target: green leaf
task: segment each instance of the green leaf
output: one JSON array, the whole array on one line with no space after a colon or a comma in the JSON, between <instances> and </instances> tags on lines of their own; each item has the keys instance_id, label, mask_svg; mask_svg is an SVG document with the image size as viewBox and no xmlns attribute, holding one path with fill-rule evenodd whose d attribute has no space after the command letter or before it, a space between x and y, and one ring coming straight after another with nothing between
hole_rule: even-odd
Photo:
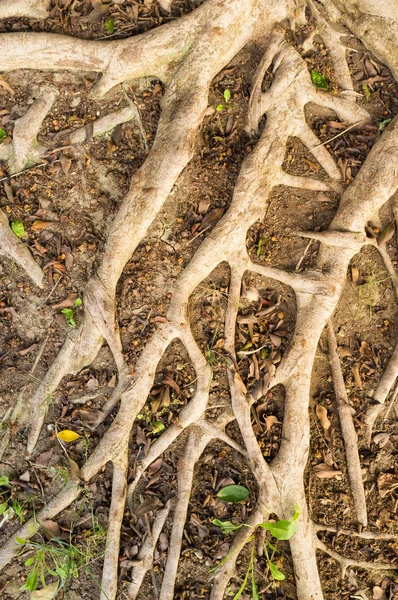
<instances>
[{"instance_id":1,"label":"green leaf","mask_svg":"<svg viewBox=\"0 0 398 600\"><path fill-rule=\"evenodd\" d=\"M27 541L25 539L18 537L15 538L15 539L18 544L22 545L26 544Z\"/></svg>"},{"instance_id":2,"label":"green leaf","mask_svg":"<svg viewBox=\"0 0 398 600\"><path fill-rule=\"evenodd\" d=\"M285 575L278 569L274 563L272 563L268 558L267 560L271 573L272 577L276 580L281 581L285 580Z\"/></svg>"},{"instance_id":3,"label":"green leaf","mask_svg":"<svg viewBox=\"0 0 398 600\"><path fill-rule=\"evenodd\" d=\"M34 569L34 570L30 572L25 583L20 589L23 590L28 590L32 592L36 590L38 583L38 575L36 569Z\"/></svg>"},{"instance_id":4,"label":"green leaf","mask_svg":"<svg viewBox=\"0 0 398 600\"><path fill-rule=\"evenodd\" d=\"M249 494L249 490L246 487L238 485L230 485L223 488L218 492L217 497L224 501L236 503L241 502L247 498Z\"/></svg>"},{"instance_id":5,"label":"green leaf","mask_svg":"<svg viewBox=\"0 0 398 600\"><path fill-rule=\"evenodd\" d=\"M25 232L25 229L23 224L22 221L18 220L14 220L11 224L11 226L12 230L17 237L22 238Z\"/></svg>"},{"instance_id":6,"label":"green leaf","mask_svg":"<svg viewBox=\"0 0 398 600\"><path fill-rule=\"evenodd\" d=\"M4 129L0 128L0 140L2 140L6 138L7 137L7 133Z\"/></svg>"},{"instance_id":7,"label":"green leaf","mask_svg":"<svg viewBox=\"0 0 398 600\"><path fill-rule=\"evenodd\" d=\"M271 550L274 552L278 552L279 554L279 552L275 546L270 542L267 540L266 542Z\"/></svg>"},{"instance_id":8,"label":"green leaf","mask_svg":"<svg viewBox=\"0 0 398 600\"><path fill-rule=\"evenodd\" d=\"M3 515L7 509L8 507L8 503L7 501L3 503L0 506L0 515Z\"/></svg>"},{"instance_id":9,"label":"green leaf","mask_svg":"<svg viewBox=\"0 0 398 600\"><path fill-rule=\"evenodd\" d=\"M254 563L252 560L252 599L255 600L260 600L257 587L254 576Z\"/></svg>"},{"instance_id":10,"label":"green leaf","mask_svg":"<svg viewBox=\"0 0 398 600\"><path fill-rule=\"evenodd\" d=\"M66 319L68 323L71 327L76 327L76 323L74 319L74 313L73 309L69 308L65 308L61 310L61 313L65 314Z\"/></svg>"},{"instance_id":11,"label":"green leaf","mask_svg":"<svg viewBox=\"0 0 398 600\"><path fill-rule=\"evenodd\" d=\"M78 306L82 305L82 300L79 296L74 302L74 306Z\"/></svg>"},{"instance_id":12,"label":"green leaf","mask_svg":"<svg viewBox=\"0 0 398 600\"><path fill-rule=\"evenodd\" d=\"M362 84L362 88L366 99L367 101L370 100L371 96L371 94L370 92L367 84Z\"/></svg>"},{"instance_id":13,"label":"green leaf","mask_svg":"<svg viewBox=\"0 0 398 600\"><path fill-rule=\"evenodd\" d=\"M219 104L216 108L217 111L222 111L224 107L223 104Z\"/></svg>"},{"instance_id":14,"label":"green leaf","mask_svg":"<svg viewBox=\"0 0 398 600\"><path fill-rule=\"evenodd\" d=\"M115 19L111 18L105 22L105 27L109 33L113 33L114 31L115 25L114 20Z\"/></svg>"},{"instance_id":15,"label":"green leaf","mask_svg":"<svg viewBox=\"0 0 398 600\"><path fill-rule=\"evenodd\" d=\"M0 486L7 486L11 485L8 477L6 476L0 476Z\"/></svg>"},{"instance_id":16,"label":"green leaf","mask_svg":"<svg viewBox=\"0 0 398 600\"><path fill-rule=\"evenodd\" d=\"M229 90L227 89L225 90L223 95L226 102L228 103L231 97L231 94Z\"/></svg>"},{"instance_id":17,"label":"green leaf","mask_svg":"<svg viewBox=\"0 0 398 600\"><path fill-rule=\"evenodd\" d=\"M378 127L379 132L383 131L387 124L391 122L391 119L386 119L379 123L379 129Z\"/></svg>"},{"instance_id":18,"label":"green leaf","mask_svg":"<svg viewBox=\"0 0 398 600\"><path fill-rule=\"evenodd\" d=\"M24 562L25 566L30 566L34 563L35 559L36 558L32 557L28 559Z\"/></svg>"},{"instance_id":19,"label":"green leaf","mask_svg":"<svg viewBox=\"0 0 398 600\"><path fill-rule=\"evenodd\" d=\"M224 534L228 534L241 528L244 525L235 525L230 521L221 521L218 519L213 519L212 523L216 526L220 528Z\"/></svg>"},{"instance_id":20,"label":"green leaf","mask_svg":"<svg viewBox=\"0 0 398 600\"><path fill-rule=\"evenodd\" d=\"M158 421L155 421L151 423L152 427L152 433L156 434L161 432L161 431L165 430L165 426L162 422Z\"/></svg>"},{"instance_id":21,"label":"green leaf","mask_svg":"<svg viewBox=\"0 0 398 600\"><path fill-rule=\"evenodd\" d=\"M295 512L292 518L292 522L294 522L298 520L300 513L300 509L298 505L296 503L295 508Z\"/></svg>"},{"instance_id":22,"label":"green leaf","mask_svg":"<svg viewBox=\"0 0 398 600\"><path fill-rule=\"evenodd\" d=\"M311 78L312 82L316 87L320 89L327 90L328 88L328 83L326 79L324 78L322 74L312 69L311 74Z\"/></svg>"},{"instance_id":23,"label":"green leaf","mask_svg":"<svg viewBox=\"0 0 398 600\"><path fill-rule=\"evenodd\" d=\"M276 539L281 540L287 540L291 538L296 531L298 524L287 520L281 520L274 523L263 523L259 525L261 527L269 531Z\"/></svg>"}]
</instances>

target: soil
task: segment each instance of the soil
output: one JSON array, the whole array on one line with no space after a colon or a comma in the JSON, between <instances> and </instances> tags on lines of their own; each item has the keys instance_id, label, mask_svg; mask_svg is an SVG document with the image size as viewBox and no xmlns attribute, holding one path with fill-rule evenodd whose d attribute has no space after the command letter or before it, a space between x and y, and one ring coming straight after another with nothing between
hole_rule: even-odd
<instances>
[{"instance_id":1,"label":"soil","mask_svg":"<svg viewBox=\"0 0 398 600\"><path fill-rule=\"evenodd\" d=\"M143 162L154 139L164 91L159 81L149 77L115 89L99 102L87 97L96 77L89 73L59 74L18 71L5 76L13 95L0 86L1 127L12 137L13 122L25 112L43 86L55 86L60 93L39 134L40 144L61 147L67 133L127 104L126 94L137 103L145 130L145 140L134 119L110 134L52 153L44 165L9 178L6 165L0 166L0 206L11 221L21 219L26 230L23 239L45 271L49 288L40 293L19 267L0 257L0 411L5 432L9 415L21 393L24 405L55 357L72 326L57 305L67 297L78 298L101 258L108 229L133 174ZM209 95L209 109L198 136L195 153L143 242L127 265L119 282L117 311L125 358L131 368L168 309L171 285L229 204L241 163L257 142L244 132L251 78L261 53L253 44L240 53L214 81ZM75 377L65 379L49 401L49 411L34 457L26 459L26 426L30 423L27 409L23 421L10 426L10 440L0 474L8 477L11 483L0 487L1 502L22 504L22 517L14 515L1 526L0 544L18 528L19 522L46 503L61 487L68 475L68 457L80 465L114 418L113 413L94 433L89 427L116 384L116 369L109 350L104 346L93 364ZM398 337L398 320L393 286L377 253L369 247L355 257L334 319L345 379L357 431L361 434L364 414ZM231 538L212 523L213 518L243 523L256 502L256 483L242 456L220 441L210 444L198 464L185 530L175 600L209 599L211 568L228 555ZM326 337L319 346L313 374L311 416L312 435L306 482L312 518L319 524L356 529L344 451L329 368ZM290 270L301 270L314 264L319 244L300 237L299 231L327 229L339 204L337 194L296 190L274 187L266 218L250 229L246 243L253 260ZM353 180L376 139L383 134L380 124L398 114L397 85L388 70L357 41L350 38L349 62L361 103L372 113L372 123L330 139L345 130L333 114L308 106L307 119L343 170L346 185ZM239 374L253 394L270 364L277 365L291 338L295 320L295 299L291 288L256 276L246 276L236 334ZM110 2L104 14L94 15L91 2L54 2L50 19L40 22L14 18L0 23L0 31L55 31L92 39L125 37L155 27L194 8L199 2L174 1L171 17L153 2ZM111 489L111 470L107 468L89 484L83 497L56 518L62 540L72 541L84 557L84 565L59 596L71 600L97 600ZM131 478L135 464L194 394L196 374L183 347L174 341L160 362L154 386L131 436ZM190 316L194 335L213 368L209 410L215 416L229 401L223 345L224 321L229 281L228 269L221 264L191 297ZM397 474L398 408L392 408L387 418L379 421L370 449L362 444L361 455L371 530L398 533L398 490L381 491L380 474ZM134 507L153 499L156 508L139 518L126 510L122 533L119 599L124 598L134 561L156 509L175 493L176 473L184 435L161 458L135 495ZM319 554L320 573L327 600L355 597L371 598L374 586L383 584L389 599L398 598L398 582L390 575L351 569L343 581L336 561ZM253 405L253 426L266 460L272 460L279 447L284 400L283 388L277 388ZM392 541L374 542L324 532L328 545L354 559L396 561L398 545ZM263 557L258 560L258 580L261 599L296 599L288 545L281 542L274 560L287 579L273 584ZM297 139L290 139L283 166L289 174L327 177L316 161ZM29 593L21 590L29 571L23 555L0 575L3 600L28 599ZM170 521L156 550L154 568L146 578L139 598L155 597L167 555ZM320 40L315 39L316 49L307 55L308 66L328 78L332 94L336 89L331 61ZM227 504L216 497L217 490L232 483L245 485L251 493L242 504ZM64 453L55 433L66 428L81 435ZM316 415L316 405L324 406L332 423L331 435L326 435ZM382 223L369 223L374 235L393 219L392 204L382 214ZM337 473L321 479L313 468L323 462ZM398 263L395 235L386 245L394 265ZM244 576L249 550L239 558L239 576ZM292 40L299 50L310 25ZM233 422L227 432L239 443L239 430ZM234 580L229 590L231 599L241 583ZM82 309L77 307L73 316L78 325ZM109 19L113 19L113 31L106 30ZM224 90L230 90L230 101L224 99ZM383 79L362 84L376 75ZM261 355L249 352L261 347Z\"/></svg>"}]
</instances>

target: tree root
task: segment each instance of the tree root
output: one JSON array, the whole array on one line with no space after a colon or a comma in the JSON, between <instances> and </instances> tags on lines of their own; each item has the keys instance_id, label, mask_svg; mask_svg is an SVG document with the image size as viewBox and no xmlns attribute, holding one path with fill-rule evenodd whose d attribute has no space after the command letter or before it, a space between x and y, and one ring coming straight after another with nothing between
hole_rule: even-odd
<instances>
[{"instance_id":1,"label":"tree root","mask_svg":"<svg viewBox=\"0 0 398 600\"><path fill-rule=\"evenodd\" d=\"M354 508L358 522L366 527L368 521L365 494L362 477L361 467L358 449L358 439L353 422L352 415L345 386L339 358L337 352L337 344L332 323L329 320L328 327L328 345L332 375L340 423L345 450L348 473L353 498Z\"/></svg>"},{"instance_id":2,"label":"tree root","mask_svg":"<svg viewBox=\"0 0 398 600\"><path fill-rule=\"evenodd\" d=\"M247 230L266 213L272 188L281 184L317 190L336 189L342 174L333 159L306 122L303 109L310 102L332 109L340 119L360 126L370 115L347 97L316 92L304 61L295 49L285 43L280 29L274 33L256 74L249 109L248 130L257 132L259 120L267 113L267 121L258 143L243 163L230 208L208 236L174 284L167 323L161 324L138 358L134 375L128 374L114 312L115 289L123 268L144 236L192 155L195 137L207 107L210 81L247 42L263 32L268 39L272 25L289 15L289 7L266 9L264 2L230 0L228 11L220 10L221 0L209 0L189 16L132 39L108 43L75 40L48 34L4 34L0 38L4 69L25 68L87 70L103 73L93 92L100 95L126 79L148 74L159 77L167 87L157 135L145 163L133 177L131 187L115 219L97 275L90 280L85 291L85 314L82 326L71 334L32 400L33 422L29 433L28 452L34 451L46 411L46 401L65 374L77 372L94 359L104 340L109 344L119 372L119 385L110 401L104 407L104 416L121 401L117 416L79 473L83 481L88 481L110 460L114 469L109 533L102 586L107 600L114 600L116 593L119 540L126 496L127 447L132 426L151 389L160 357L174 339L179 339L186 348L197 375L197 391L176 420L150 448L127 492L128 505L133 512L133 493L146 469L186 429L188 440L178 468L178 491L168 556L159 599L172 600L195 465L209 441L221 431L221 438L242 451L224 432L225 425L235 417L244 442L247 459L259 485L259 501L246 526L239 531L232 544L233 556L216 571L210 600L222 600L229 579L234 575L236 559L256 526L272 513L290 519L297 503L301 509L298 530L290 542L299 600L323 600L323 595L316 562L316 549L321 549L340 562L344 571L350 566L375 569L395 568L390 565L349 560L326 547L315 535L318 530L309 517L303 479L309 448L309 401L312 369L319 337L332 316L342 292L349 262L364 243L366 223L398 189L398 175L394 167L398 159L397 133L398 119L394 119L373 147L357 177L344 193L338 210L328 230L320 234L320 248L315 267L301 273L289 273L252 262L246 251ZM254 401L241 380L235 354L235 328L243 275L247 269L291 286L296 293L297 311L296 325L289 351L285 353L268 387L282 384L286 391L281 445L277 456L270 465L265 461L251 425L250 406ZM193 291L223 261L232 270L225 326L228 373L232 408L213 421L206 418L211 369L191 333L187 315L188 301ZM288 176L282 169L287 140L294 135L306 145L330 178L326 182ZM168 505L156 515L153 527L142 546L129 593L135 599L146 572L151 568L155 546L170 509ZM39 521L53 516L78 496L81 487L71 483L38 514ZM354 447L346 454L352 488L359 484ZM10 560L17 545L13 536L3 548L0 568ZM267 93L261 91L263 76L273 61L274 81ZM344 399L340 366L332 366L337 396ZM359 521L366 525L366 509L360 501L356 506ZM19 49L12 55L10 45L24 42L24 58ZM351 427L344 440L352 447L355 432ZM330 340L332 363L335 356L334 333ZM16 535L29 538L27 524ZM49 52L49 44L60 43L55 52Z\"/></svg>"},{"instance_id":3,"label":"tree root","mask_svg":"<svg viewBox=\"0 0 398 600\"><path fill-rule=\"evenodd\" d=\"M0 19L15 17L28 17L36 19L44 19L49 16L50 0L1 0L0 5Z\"/></svg>"},{"instance_id":4,"label":"tree root","mask_svg":"<svg viewBox=\"0 0 398 600\"><path fill-rule=\"evenodd\" d=\"M327 546L320 540L318 540L318 549L323 551L339 563L341 568L342 578L345 578L346 572L349 567L353 567L360 568L368 570L379 570L383 571L387 570L396 570L397 566L390 563L384 563L365 561L359 561L351 559L344 557Z\"/></svg>"},{"instance_id":5,"label":"tree root","mask_svg":"<svg viewBox=\"0 0 398 600\"><path fill-rule=\"evenodd\" d=\"M0 208L0 253L17 262L26 272L32 280L39 288L43 289L45 284L44 281L44 273L41 268L36 262L27 247L13 232L10 227L8 219L5 213Z\"/></svg>"}]
</instances>

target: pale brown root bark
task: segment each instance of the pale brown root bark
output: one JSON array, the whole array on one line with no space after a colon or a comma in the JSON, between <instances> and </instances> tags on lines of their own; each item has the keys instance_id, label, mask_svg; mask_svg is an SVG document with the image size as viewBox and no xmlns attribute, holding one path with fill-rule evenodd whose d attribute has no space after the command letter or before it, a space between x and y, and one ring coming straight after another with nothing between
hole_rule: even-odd
<instances>
[{"instance_id":1,"label":"pale brown root bark","mask_svg":"<svg viewBox=\"0 0 398 600\"><path fill-rule=\"evenodd\" d=\"M8 219L5 213L0 208L0 253L17 262L17 264L23 268L32 280L39 288L43 289L44 285L44 273L39 265L37 264L24 242L15 235L11 229Z\"/></svg>"},{"instance_id":2,"label":"pale brown root bark","mask_svg":"<svg viewBox=\"0 0 398 600\"><path fill-rule=\"evenodd\" d=\"M358 448L358 438L355 429L349 402L337 350L337 344L332 322L328 321L328 344L333 383L335 392L337 407L345 450L348 474L353 498L354 508L358 522L365 527L367 526L367 512L365 494Z\"/></svg>"},{"instance_id":3,"label":"pale brown root bark","mask_svg":"<svg viewBox=\"0 0 398 600\"><path fill-rule=\"evenodd\" d=\"M14 17L29 17L37 19L44 19L48 17L51 0L0 0L0 19Z\"/></svg>"},{"instance_id":4,"label":"pale brown root bark","mask_svg":"<svg viewBox=\"0 0 398 600\"><path fill-rule=\"evenodd\" d=\"M128 454L128 442L126 439L125 448L119 456L113 461L112 498L109 513L109 524L107 536L101 586L101 593L100 600L108 600L116 597L117 589L117 577L119 561L120 537L120 533L125 507L127 484Z\"/></svg>"},{"instance_id":5,"label":"pale brown root bark","mask_svg":"<svg viewBox=\"0 0 398 600\"><path fill-rule=\"evenodd\" d=\"M359 532L359 531L345 529L334 526L330 526L314 524L313 525L315 532L321 532L323 531L332 533L336 533L336 535L343 535L365 539L370 540L380 540L387 541L394 540L398 538L398 534L394 534L379 532L375 532L367 530Z\"/></svg>"},{"instance_id":6,"label":"pale brown root bark","mask_svg":"<svg viewBox=\"0 0 398 600\"><path fill-rule=\"evenodd\" d=\"M133 511L133 495L146 468L187 428L188 441L178 471L178 494L166 568L160 594L161 600L172 600L195 464L207 443L221 431L220 437L239 451L243 451L223 431L232 417L228 410L214 421L208 421L205 414L209 395L210 369L190 330L186 306L194 289L224 260L232 269L225 327L232 409L242 434L249 463L259 485L259 501L248 522L235 537L231 548L237 550L215 573L210 600L222 600L228 580L234 575L236 558L257 525L274 513L283 518L291 518L296 504L300 507L299 529L290 542L299 600L323 600L316 560L316 550L322 548L345 567L386 568L382 565L353 561L333 553L320 542L308 514L303 479L309 448L309 406L311 374L319 337L334 312L343 289L349 262L365 242L365 224L398 188L398 175L394 167L398 159L397 119L391 123L371 151L361 171L342 197L340 207L327 232L306 234L322 242L315 267L303 273L291 273L251 262L246 251L247 230L266 213L271 189L281 184L312 190L338 190L341 173L330 154L305 122L304 107L310 102L330 108L342 120L360 127L370 116L350 98L315 91L306 64L296 50L286 44L280 31L274 33L257 72L249 109L248 130L257 131L259 121L266 112L267 120L262 136L242 166L229 210L210 233L174 285L167 323L160 325L138 359L134 376L128 376L114 311L115 288L122 270L163 205L178 176L192 157L195 137L207 107L208 90L213 77L250 41L260 34L268 38L273 24L289 17L293 7L281 3L269 8L262 0L231 0L227 11L221 0L209 0L190 16L130 40L107 43L76 40L45 34L7 34L0 36L0 46L5 70L23 68L90 70L104 74L93 91L100 95L121 81L143 75L157 75L166 85L163 110L154 144L143 166L133 177L131 187L115 219L97 275L86 285L84 325L70 335L31 403L35 417L29 434L28 452L34 451L46 411L46 401L65 374L74 373L94 359L105 338L119 370L119 388L102 412L107 415L121 398L116 418L79 473L86 482L110 460L115 465L110 517L115 525L109 536L103 587L109 600L114 600L116 593L118 547L126 490L126 450L132 426L151 389L159 360L173 339L179 339L186 348L197 376L197 393L179 414L179 419L160 436L136 470L135 478L128 491L128 503ZM268 385L283 384L286 392L281 446L276 460L266 463L251 426L250 409L253 400L243 384L236 363L234 339L242 276L247 269L291 286L297 298L297 320L291 346ZM331 179L325 182L289 176L282 169L287 139L296 135L309 149ZM168 513L167 507L158 514L142 548L129 595L135 599L147 570L151 567L155 545ZM40 515L51 518L78 495L80 488L75 484L61 492ZM273 61L274 81L267 93L261 91L263 76ZM0 567L10 560L16 546L14 537L9 540ZM335 52L340 78L344 82L343 51ZM325 43L332 43L337 38L322 20ZM17 535L28 537L26 526ZM57 53L49 50L57 42ZM18 46L13 55L10 45Z\"/></svg>"},{"instance_id":7,"label":"pale brown root bark","mask_svg":"<svg viewBox=\"0 0 398 600\"><path fill-rule=\"evenodd\" d=\"M385 571L396 570L396 565L392 565L391 563L386 563L354 560L345 557L330 548L320 540L317 540L317 545L319 549L323 551L339 563L341 568L342 578L344 578L348 567L355 567L370 570L378 570Z\"/></svg>"}]
</instances>

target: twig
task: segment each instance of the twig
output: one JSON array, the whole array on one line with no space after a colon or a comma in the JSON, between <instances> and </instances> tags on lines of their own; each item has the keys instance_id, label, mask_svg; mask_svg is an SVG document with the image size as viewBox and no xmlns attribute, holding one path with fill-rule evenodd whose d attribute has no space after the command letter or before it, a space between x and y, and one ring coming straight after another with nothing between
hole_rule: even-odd
<instances>
[{"instance_id":1,"label":"twig","mask_svg":"<svg viewBox=\"0 0 398 600\"><path fill-rule=\"evenodd\" d=\"M353 124L344 130L340 132L331 138L322 143L319 144L311 149L310 152L312 152L318 148L327 144L343 135L347 132L355 127L363 121L361 120Z\"/></svg>"}]
</instances>

